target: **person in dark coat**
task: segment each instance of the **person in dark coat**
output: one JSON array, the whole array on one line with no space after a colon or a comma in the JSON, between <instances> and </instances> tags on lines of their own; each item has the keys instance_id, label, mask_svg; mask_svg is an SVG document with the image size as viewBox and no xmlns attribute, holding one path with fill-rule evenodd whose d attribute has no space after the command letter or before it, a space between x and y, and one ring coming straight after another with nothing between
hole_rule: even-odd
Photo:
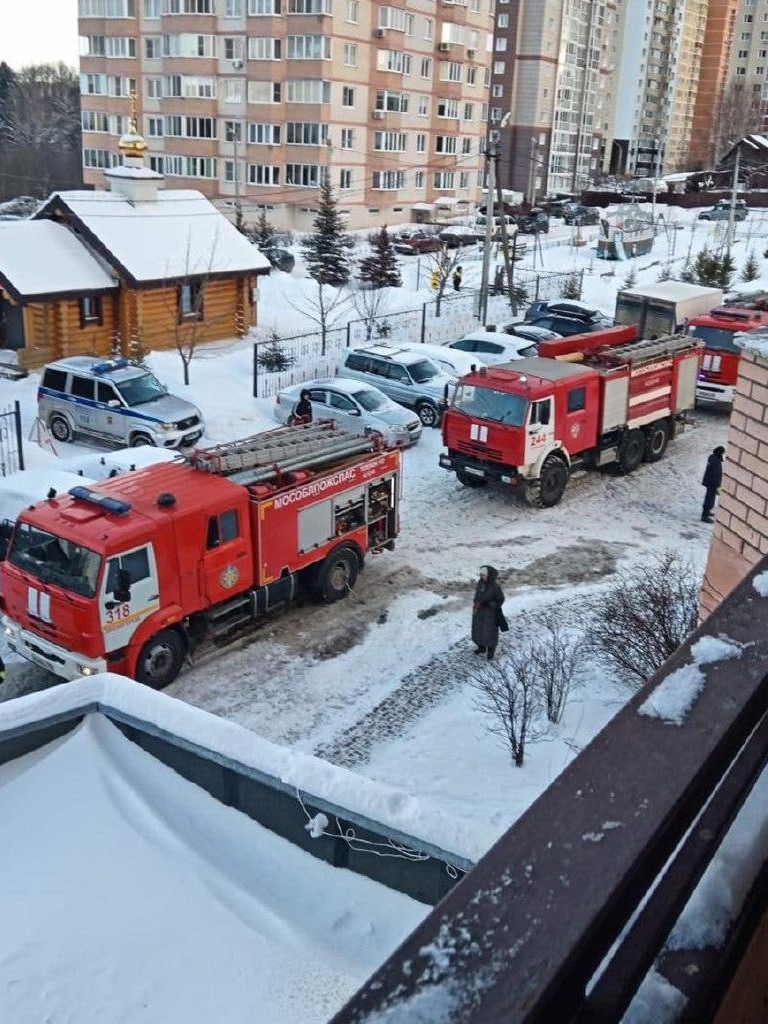
<instances>
[{"instance_id":1,"label":"person in dark coat","mask_svg":"<svg viewBox=\"0 0 768 1024\"><path fill-rule=\"evenodd\" d=\"M505 598L498 581L498 572L494 567L486 565L481 567L480 576L475 590L472 621L472 639L476 646L475 654L486 654L488 660L493 660L499 634L499 618Z\"/></svg>"},{"instance_id":2,"label":"person in dark coat","mask_svg":"<svg viewBox=\"0 0 768 1024\"><path fill-rule=\"evenodd\" d=\"M311 423L313 417L311 400L309 391L305 389L301 391L299 400L296 405L293 412L293 420L294 424Z\"/></svg>"},{"instance_id":3,"label":"person in dark coat","mask_svg":"<svg viewBox=\"0 0 768 1024\"><path fill-rule=\"evenodd\" d=\"M713 523L712 514L722 480L722 467L725 450L723 446L717 446L709 456L701 484L705 487L705 494L701 518L702 522Z\"/></svg>"},{"instance_id":4,"label":"person in dark coat","mask_svg":"<svg viewBox=\"0 0 768 1024\"><path fill-rule=\"evenodd\" d=\"M461 266L457 266L453 275L453 286L454 290L458 292L461 288L463 273Z\"/></svg>"}]
</instances>

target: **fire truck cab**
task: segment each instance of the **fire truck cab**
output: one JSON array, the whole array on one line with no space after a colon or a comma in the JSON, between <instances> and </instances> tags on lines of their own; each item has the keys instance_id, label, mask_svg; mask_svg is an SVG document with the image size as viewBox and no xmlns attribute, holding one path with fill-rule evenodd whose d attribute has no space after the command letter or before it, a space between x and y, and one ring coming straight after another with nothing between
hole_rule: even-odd
<instances>
[{"instance_id":1,"label":"fire truck cab","mask_svg":"<svg viewBox=\"0 0 768 1024\"><path fill-rule=\"evenodd\" d=\"M734 340L737 334L768 325L768 312L764 310L727 306L713 308L709 314L691 318L686 333L704 343L704 351L696 391L697 403L728 407L733 404L738 376L740 352Z\"/></svg>"},{"instance_id":2,"label":"fire truck cab","mask_svg":"<svg viewBox=\"0 0 768 1024\"><path fill-rule=\"evenodd\" d=\"M399 528L400 452L381 449L378 437L352 437L328 422L270 432L88 487L80 486L28 508L18 518L6 561L1 564L3 621L10 648L67 680L110 669L159 688L177 676L186 655L206 638L222 638L292 599L300 588L329 603L344 597L352 590L367 553L392 548Z\"/></svg>"},{"instance_id":3,"label":"fire truck cab","mask_svg":"<svg viewBox=\"0 0 768 1024\"><path fill-rule=\"evenodd\" d=\"M637 342L636 328L629 326L539 344L542 356L477 370L459 380L453 401L443 417L443 440L447 451L440 456L440 466L455 471L461 484L477 487L491 481L523 486L529 503L548 508L560 501L573 470L603 467L614 463L624 474L634 471L643 461L656 462L679 431L688 409L692 408L701 347L694 339L677 336Z\"/></svg>"}]
</instances>

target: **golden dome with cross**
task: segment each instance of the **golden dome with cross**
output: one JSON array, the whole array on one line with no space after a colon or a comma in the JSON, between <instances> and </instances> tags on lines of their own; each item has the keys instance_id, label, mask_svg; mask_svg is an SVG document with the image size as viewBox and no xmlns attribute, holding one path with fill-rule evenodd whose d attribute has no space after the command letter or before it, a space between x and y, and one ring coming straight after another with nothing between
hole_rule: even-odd
<instances>
[{"instance_id":1,"label":"golden dome with cross","mask_svg":"<svg viewBox=\"0 0 768 1024\"><path fill-rule=\"evenodd\" d=\"M147 145L145 140L138 130L136 93L132 92L130 97L131 109L128 131L120 137L118 148L124 158L143 160L144 154L147 150Z\"/></svg>"}]
</instances>

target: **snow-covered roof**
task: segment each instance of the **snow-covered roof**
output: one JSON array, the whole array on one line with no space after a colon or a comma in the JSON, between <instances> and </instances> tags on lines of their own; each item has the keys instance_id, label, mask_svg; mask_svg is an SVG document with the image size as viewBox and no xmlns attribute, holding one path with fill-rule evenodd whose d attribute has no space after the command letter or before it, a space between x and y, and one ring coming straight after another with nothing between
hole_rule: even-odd
<instances>
[{"instance_id":1,"label":"snow-covered roof","mask_svg":"<svg viewBox=\"0 0 768 1024\"><path fill-rule=\"evenodd\" d=\"M28 300L48 295L74 295L117 288L117 283L102 264L70 230L61 224L50 221L25 220L21 221L0 222L0 283L16 301Z\"/></svg>"},{"instance_id":2,"label":"snow-covered roof","mask_svg":"<svg viewBox=\"0 0 768 1024\"><path fill-rule=\"evenodd\" d=\"M702 296L708 292L712 294L718 293L722 297L722 292L718 289L682 282L669 280L655 284L644 285L627 289L621 289L624 293L640 295L646 297L667 299L675 302Z\"/></svg>"},{"instance_id":3,"label":"snow-covered roof","mask_svg":"<svg viewBox=\"0 0 768 1024\"><path fill-rule=\"evenodd\" d=\"M745 351L764 360L768 360L768 330L764 328L760 328L755 330L741 333L737 333L734 337L734 344L743 351Z\"/></svg>"},{"instance_id":4,"label":"snow-covered roof","mask_svg":"<svg viewBox=\"0 0 768 1024\"><path fill-rule=\"evenodd\" d=\"M75 191L54 193L35 216L41 219L58 209L72 216L87 238L121 274L134 284L178 279L198 275L220 275L236 273L269 273L270 265L265 256L220 213L206 197L194 190L169 189L159 191L151 201L130 201L118 193L99 191Z\"/></svg>"}]
</instances>

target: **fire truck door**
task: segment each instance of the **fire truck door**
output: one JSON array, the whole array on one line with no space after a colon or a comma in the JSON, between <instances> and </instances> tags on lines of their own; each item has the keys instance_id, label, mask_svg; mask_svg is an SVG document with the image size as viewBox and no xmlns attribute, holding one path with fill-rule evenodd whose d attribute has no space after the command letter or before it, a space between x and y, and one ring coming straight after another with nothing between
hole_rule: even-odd
<instances>
[{"instance_id":1,"label":"fire truck door","mask_svg":"<svg viewBox=\"0 0 768 1024\"><path fill-rule=\"evenodd\" d=\"M211 604L225 600L251 585L252 575L250 544L244 534L248 527L243 510L231 509L210 517L208 521L205 552L203 562L205 596Z\"/></svg>"},{"instance_id":2,"label":"fire truck door","mask_svg":"<svg viewBox=\"0 0 768 1024\"><path fill-rule=\"evenodd\" d=\"M554 436L554 427L553 404L550 396L531 403L528 415L528 422L526 428L525 453L525 465L531 465L537 462L542 452L550 446Z\"/></svg>"},{"instance_id":3,"label":"fire truck door","mask_svg":"<svg viewBox=\"0 0 768 1024\"><path fill-rule=\"evenodd\" d=\"M139 624L159 607L159 585L153 548L150 544L123 553L108 560L105 570L99 599L100 607L100 619L106 653L126 647ZM129 579L131 583L126 591L120 589Z\"/></svg>"}]
</instances>

